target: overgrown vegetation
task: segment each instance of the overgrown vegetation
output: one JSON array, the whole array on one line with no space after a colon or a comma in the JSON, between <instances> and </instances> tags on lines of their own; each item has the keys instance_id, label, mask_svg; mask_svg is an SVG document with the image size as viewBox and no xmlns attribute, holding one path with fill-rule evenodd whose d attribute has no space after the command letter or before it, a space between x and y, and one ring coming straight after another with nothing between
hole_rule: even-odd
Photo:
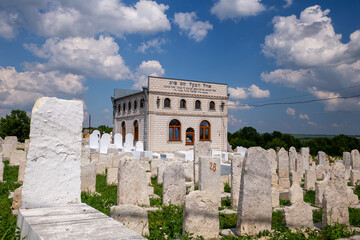
<instances>
[{"instance_id":1,"label":"overgrown vegetation","mask_svg":"<svg viewBox=\"0 0 360 240\"><path fill-rule=\"evenodd\" d=\"M322 222L322 210L321 208L318 210L314 210L313 213L313 222L315 223Z\"/></svg>"},{"instance_id":2,"label":"overgrown vegetation","mask_svg":"<svg viewBox=\"0 0 360 240\"><path fill-rule=\"evenodd\" d=\"M354 192L359 198L360 200L360 181L359 179L356 183L356 185L354 191Z\"/></svg>"},{"instance_id":3,"label":"overgrown vegetation","mask_svg":"<svg viewBox=\"0 0 360 240\"><path fill-rule=\"evenodd\" d=\"M227 181L224 185L224 192L229 193L231 193L231 188L229 183Z\"/></svg>"},{"instance_id":4,"label":"overgrown vegetation","mask_svg":"<svg viewBox=\"0 0 360 240\"><path fill-rule=\"evenodd\" d=\"M342 134L331 138L317 137L311 140L302 140L297 139L292 135L288 134L284 134L280 132L276 131L270 134L270 133L259 134L255 128L251 127L245 127L233 133L228 133L228 142L231 144L232 148L236 148L236 146L242 146L247 148L255 146L260 146L263 148L267 149L271 148L276 149L276 147L284 147L287 151L292 146L299 150L302 147L310 147L310 151L311 155L315 156L318 151L323 151L331 156L342 156L344 151L351 151L352 149L356 149L360 150L360 144L359 140L353 137L347 136Z\"/></svg>"},{"instance_id":5,"label":"overgrown vegetation","mask_svg":"<svg viewBox=\"0 0 360 240\"><path fill-rule=\"evenodd\" d=\"M12 202L12 198L8 198L9 194L17 188L21 186L21 184L17 183L18 175L18 166L9 167L9 161L4 161L5 166L4 169L4 173L3 178L4 182L0 182L0 240L20 239L19 232L16 231L17 227L16 222L17 216L12 214L11 208Z\"/></svg>"},{"instance_id":6,"label":"overgrown vegetation","mask_svg":"<svg viewBox=\"0 0 360 240\"><path fill-rule=\"evenodd\" d=\"M235 228L237 223L237 214L219 214L220 227L221 231L223 229Z\"/></svg>"},{"instance_id":7,"label":"overgrown vegetation","mask_svg":"<svg viewBox=\"0 0 360 240\"><path fill-rule=\"evenodd\" d=\"M285 200L281 199L279 200L280 206L290 206L291 204L290 200Z\"/></svg>"},{"instance_id":8,"label":"overgrown vegetation","mask_svg":"<svg viewBox=\"0 0 360 240\"><path fill-rule=\"evenodd\" d=\"M162 205L163 193L163 185L157 183L157 177L152 177L151 180L151 185L153 186L154 190L154 194L158 195L160 197L158 198L150 198L150 206L155 206L160 207Z\"/></svg>"},{"instance_id":9,"label":"overgrown vegetation","mask_svg":"<svg viewBox=\"0 0 360 240\"><path fill-rule=\"evenodd\" d=\"M19 142L24 142L26 138L27 139L29 138L30 128L30 118L27 116L25 111L19 110L12 110L10 115L6 115L6 116L0 119L0 136L1 138L5 138L7 136L17 136Z\"/></svg>"},{"instance_id":10,"label":"overgrown vegetation","mask_svg":"<svg viewBox=\"0 0 360 240\"><path fill-rule=\"evenodd\" d=\"M360 227L360 209L349 208L349 221L351 226Z\"/></svg>"}]
</instances>

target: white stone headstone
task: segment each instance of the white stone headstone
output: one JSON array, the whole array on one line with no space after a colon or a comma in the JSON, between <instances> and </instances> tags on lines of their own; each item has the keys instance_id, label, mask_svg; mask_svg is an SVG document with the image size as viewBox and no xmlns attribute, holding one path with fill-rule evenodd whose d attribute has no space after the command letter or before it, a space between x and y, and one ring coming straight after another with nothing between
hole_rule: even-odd
<instances>
[{"instance_id":1,"label":"white stone headstone","mask_svg":"<svg viewBox=\"0 0 360 240\"><path fill-rule=\"evenodd\" d=\"M123 148L123 144L122 135L123 134L117 133L114 135L114 143L117 149L119 149Z\"/></svg>"},{"instance_id":2,"label":"white stone headstone","mask_svg":"<svg viewBox=\"0 0 360 240\"><path fill-rule=\"evenodd\" d=\"M300 151L302 162L303 171L304 171L310 167L309 161L309 157L310 149L307 147L302 147L300 150Z\"/></svg>"},{"instance_id":3,"label":"white stone headstone","mask_svg":"<svg viewBox=\"0 0 360 240\"><path fill-rule=\"evenodd\" d=\"M230 155L232 159L231 164L231 204L232 208L237 209L239 200L240 188L241 177L242 169L243 164L244 156L240 155L234 155L232 156Z\"/></svg>"},{"instance_id":4,"label":"white stone headstone","mask_svg":"<svg viewBox=\"0 0 360 240\"><path fill-rule=\"evenodd\" d=\"M33 108L32 112L30 132L30 143L23 187L21 208L34 208L69 205L81 203L81 154L82 134L83 112L83 105L81 101L59 99L43 97L37 100Z\"/></svg>"},{"instance_id":5,"label":"white stone headstone","mask_svg":"<svg viewBox=\"0 0 360 240\"><path fill-rule=\"evenodd\" d=\"M241 146L237 146L239 147L236 147L236 153L238 153L242 155L243 156L245 156L245 154L247 150L248 149Z\"/></svg>"},{"instance_id":6,"label":"white stone headstone","mask_svg":"<svg viewBox=\"0 0 360 240\"><path fill-rule=\"evenodd\" d=\"M134 148L133 141L134 143L133 135L129 133L128 134L127 133L125 137L125 141L124 145L125 151L132 151Z\"/></svg>"},{"instance_id":7,"label":"white stone headstone","mask_svg":"<svg viewBox=\"0 0 360 240\"><path fill-rule=\"evenodd\" d=\"M136 141L135 150L136 151L144 151L143 141L142 143L142 141L138 141L137 143Z\"/></svg>"},{"instance_id":8,"label":"white stone headstone","mask_svg":"<svg viewBox=\"0 0 360 240\"><path fill-rule=\"evenodd\" d=\"M318 165L322 165L325 166L326 164L326 153L322 151L318 151L318 157L317 155L318 159Z\"/></svg>"},{"instance_id":9,"label":"white stone headstone","mask_svg":"<svg viewBox=\"0 0 360 240\"><path fill-rule=\"evenodd\" d=\"M90 138L89 145L91 149L95 149L98 150L99 148L99 136L95 131L91 133Z\"/></svg>"},{"instance_id":10,"label":"white stone headstone","mask_svg":"<svg viewBox=\"0 0 360 240\"><path fill-rule=\"evenodd\" d=\"M292 146L291 148L290 146L289 153L289 171L291 172L296 171L296 165L297 153L296 148Z\"/></svg>"},{"instance_id":11,"label":"white stone headstone","mask_svg":"<svg viewBox=\"0 0 360 240\"><path fill-rule=\"evenodd\" d=\"M163 177L163 204L166 205L172 204L179 205L184 203L186 193L185 176L184 170L181 162L172 162L168 164L167 163Z\"/></svg>"},{"instance_id":12,"label":"white stone headstone","mask_svg":"<svg viewBox=\"0 0 360 240\"><path fill-rule=\"evenodd\" d=\"M343 152L343 160L345 168L345 170L349 170L351 165L351 156L350 152Z\"/></svg>"},{"instance_id":13,"label":"white stone headstone","mask_svg":"<svg viewBox=\"0 0 360 240\"><path fill-rule=\"evenodd\" d=\"M81 191L84 191L90 193L95 193L96 187L96 164L94 163L87 163L89 164L82 165L81 168Z\"/></svg>"},{"instance_id":14,"label":"white stone headstone","mask_svg":"<svg viewBox=\"0 0 360 240\"><path fill-rule=\"evenodd\" d=\"M221 175L220 158L218 157L201 157L200 155L199 160L199 190L202 191L206 191L213 195L218 199L218 203L221 204Z\"/></svg>"},{"instance_id":15,"label":"white stone headstone","mask_svg":"<svg viewBox=\"0 0 360 240\"><path fill-rule=\"evenodd\" d=\"M99 140L101 135L101 134L99 130L94 130L92 133L96 134L98 137Z\"/></svg>"},{"instance_id":16,"label":"white stone headstone","mask_svg":"<svg viewBox=\"0 0 360 240\"><path fill-rule=\"evenodd\" d=\"M106 133L104 133L101 138L100 141L100 153L103 154L107 154L107 151L111 142L111 138L110 134Z\"/></svg>"},{"instance_id":17,"label":"white stone headstone","mask_svg":"<svg viewBox=\"0 0 360 240\"><path fill-rule=\"evenodd\" d=\"M360 155L358 150L356 149L355 149L351 151L351 163L352 169L356 170L360 170Z\"/></svg>"}]
</instances>

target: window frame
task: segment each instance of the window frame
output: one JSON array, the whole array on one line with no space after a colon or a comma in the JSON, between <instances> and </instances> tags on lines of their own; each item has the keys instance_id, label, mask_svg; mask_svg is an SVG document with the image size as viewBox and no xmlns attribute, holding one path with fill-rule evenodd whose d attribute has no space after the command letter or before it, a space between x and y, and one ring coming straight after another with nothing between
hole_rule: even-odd
<instances>
[{"instance_id":1,"label":"window frame","mask_svg":"<svg viewBox=\"0 0 360 240\"><path fill-rule=\"evenodd\" d=\"M164 101L164 108L171 108L171 102L170 98L165 98Z\"/></svg>"},{"instance_id":2,"label":"window frame","mask_svg":"<svg viewBox=\"0 0 360 240\"><path fill-rule=\"evenodd\" d=\"M196 100L195 103L195 110L201 110L201 101L200 100Z\"/></svg>"},{"instance_id":3,"label":"window frame","mask_svg":"<svg viewBox=\"0 0 360 240\"><path fill-rule=\"evenodd\" d=\"M191 128L187 128L186 130L185 141L185 145L194 145L195 137L195 133L194 129L190 127ZM192 136L192 142L187 142L187 138L188 134L191 134ZM193 131L188 131L191 130Z\"/></svg>"},{"instance_id":4,"label":"window frame","mask_svg":"<svg viewBox=\"0 0 360 240\"><path fill-rule=\"evenodd\" d=\"M172 119L169 123L168 125L169 131L168 137L169 141L181 141L181 123L180 121L176 119ZM173 121L176 121L180 124L178 125L171 125ZM176 129L178 129L178 139L174 137L176 137L175 131L176 133ZM172 135L173 135L171 139L170 137L170 131L171 133L170 129L172 129Z\"/></svg>"},{"instance_id":5,"label":"window frame","mask_svg":"<svg viewBox=\"0 0 360 240\"><path fill-rule=\"evenodd\" d=\"M214 101L210 101L209 106L209 110L213 111L217 110L215 108L215 102Z\"/></svg>"},{"instance_id":6,"label":"window frame","mask_svg":"<svg viewBox=\"0 0 360 240\"><path fill-rule=\"evenodd\" d=\"M200 122L199 127L199 141L211 141L211 125L209 121L205 120L204 120ZM208 125L209 126L201 126L205 121ZM206 138L206 129L208 129L208 138ZM202 139L201 136L201 135L203 135Z\"/></svg>"},{"instance_id":7,"label":"window frame","mask_svg":"<svg viewBox=\"0 0 360 240\"><path fill-rule=\"evenodd\" d=\"M137 119L135 119L133 123L133 133L135 143L137 141L139 141L139 124Z\"/></svg>"},{"instance_id":8,"label":"window frame","mask_svg":"<svg viewBox=\"0 0 360 240\"><path fill-rule=\"evenodd\" d=\"M134 110L138 109L137 108L137 100L135 100L134 103Z\"/></svg>"},{"instance_id":9,"label":"window frame","mask_svg":"<svg viewBox=\"0 0 360 240\"><path fill-rule=\"evenodd\" d=\"M180 102L180 109L186 109L186 100L185 99L181 99Z\"/></svg>"},{"instance_id":10,"label":"window frame","mask_svg":"<svg viewBox=\"0 0 360 240\"><path fill-rule=\"evenodd\" d=\"M121 131L123 142L125 142L126 128L126 122L124 121L122 121L121 126Z\"/></svg>"}]
</instances>

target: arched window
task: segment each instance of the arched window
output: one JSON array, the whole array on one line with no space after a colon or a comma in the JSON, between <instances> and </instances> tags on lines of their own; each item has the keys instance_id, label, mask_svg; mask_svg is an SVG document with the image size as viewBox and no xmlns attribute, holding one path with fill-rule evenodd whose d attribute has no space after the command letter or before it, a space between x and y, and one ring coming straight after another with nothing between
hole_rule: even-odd
<instances>
[{"instance_id":1,"label":"arched window","mask_svg":"<svg viewBox=\"0 0 360 240\"><path fill-rule=\"evenodd\" d=\"M194 145L194 129L192 128L188 128L186 131L186 145Z\"/></svg>"},{"instance_id":2,"label":"arched window","mask_svg":"<svg viewBox=\"0 0 360 240\"><path fill-rule=\"evenodd\" d=\"M133 124L133 134L135 143L137 140L138 142L138 134L139 136L138 131L139 133L138 129L139 131L138 126L138 122L136 119Z\"/></svg>"},{"instance_id":3,"label":"arched window","mask_svg":"<svg viewBox=\"0 0 360 240\"><path fill-rule=\"evenodd\" d=\"M126 105L127 104L123 103L123 111L126 111Z\"/></svg>"},{"instance_id":4,"label":"arched window","mask_svg":"<svg viewBox=\"0 0 360 240\"><path fill-rule=\"evenodd\" d=\"M134 104L134 110L138 109L137 108L137 101L135 99Z\"/></svg>"},{"instance_id":5,"label":"arched window","mask_svg":"<svg viewBox=\"0 0 360 240\"><path fill-rule=\"evenodd\" d=\"M120 114L121 108L121 104L119 104L118 107L118 111Z\"/></svg>"},{"instance_id":6,"label":"arched window","mask_svg":"<svg viewBox=\"0 0 360 240\"><path fill-rule=\"evenodd\" d=\"M200 123L200 141L210 141L210 129L211 131L210 123L207 121L205 120Z\"/></svg>"},{"instance_id":7,"label":"arched window","mask_svg":"<svg viewBox=\"0 0 360 240\"><path fill-rule=\"evenodd\" d=\"M221 111L224 111L225 103L223 101L221 104Z\"/></svg>"},{"instance_id":8,"label":"arched window","mask_svg":"<svg viewBox=\"0 0 360 240\"><path fill-rule=\"evenodd\" d=\"M170 121L169 126L169 141L180 141L181 139L181 124L178 120L174 119Z\"/></svg>"},{"instance_id":9,"label":"arched window","mask_svg":"<svg viewBox=\"0 0 360 240\"><path fill-rule=\"evenodd\" d=\"M180 108L186 108L186 101L183 99L181 99L180 102Z\"/></svg>"},{"instance_id":10,"label":"arched window","mask_svg":"<svg viewBox=\"0 0 360 240\"><path fill-rule=\"evenodd\" d=\"M128 105L128 109L130 112L131 108L131 102L129 102Z\"/></svg>"},{"instance_id":11,"label":"arched window","mask_svg":"<svg viewBox=\"0 0 360 240\"><path fill-rule=\"evenodd\" d=\"M212 100L209 105L209 109L211 110L215 110L215 104Z\"/></svg>"},{"instance_id":12,"label":"arched window","mask_svg":"<svg viewBox=\"0 0 360 240\"><path fill-rule=\"evenodd\" d=\"M125 142L126 128L125 121L123 121L121 125L121 131L123 142Z\"/></svg>"},{"instance_id":13,"label":"arched window","mask_svg":"<svg viewBox=\"0 0 360 240\"><path fill-rule=\"evenodd\" d=\"M144 106L144 104L145 100L143 99L141 99L140 102L140 108L143 108Z\"/></svg>"},{"instance_id":14,"label":"arched window","mask_svg":"<svg viewBox=\"0 0 360 240\"><path fill-rule=\"evenodd\" d=\"M195 105L195 109L201 109L201 102L198 100L196 100Z\"/></svg>"},{"instance_id":15,"label":"arched window","mask_svg":"<svg viewBox=\"0 0 360 240\"><path fill-rule=\"evenodd\" d=\"M170 99L169 98L165 98L164 103L164 107L166 107L170 108Z\"/></svg>"}]
</instances>

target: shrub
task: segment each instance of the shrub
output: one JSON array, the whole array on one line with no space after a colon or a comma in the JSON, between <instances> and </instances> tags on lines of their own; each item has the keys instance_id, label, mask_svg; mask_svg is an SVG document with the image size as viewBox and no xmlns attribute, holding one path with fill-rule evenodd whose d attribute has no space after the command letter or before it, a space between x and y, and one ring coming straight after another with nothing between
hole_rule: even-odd
<instances>
[{"instance_id":1,"label":"shrub","mask_svg":"<svg viewBox=\"0 0 360 240\"><path fill-rule=\"evenodd\" d=\"M316 195L315 191L311 190L307 191L306 191L304 198L304 201L313 205L315 204L315 195Z\"/></svg>"},{"instance_id":2,"label":"shrub","mask_svg":"<svg viewBox=\"0 0 360 240\"><path fill-rule=\"evenodd\" d=\"M231 193L231 188L229 184L229 183L226 182L224 186L224 192Z\"/></svg>"},{"instance_id":3,"label":"shrub","mask_svg":"<svg viewBox=\"0 0 360 240\"><path fill-rule=\"evenodd\" d=\"M219 214L220 228L221 229L235 228L237 223L237 214Z\"/></svg>"},{"instance_id":4,"label":"shrub","mask_svg":"<svg viewBox=\"0 0 360 240\"><path fill-rule=\"evenodd\" d=\"M349 218L350 224L351 226L360 227L360 209L349 208Z\"/></svg>"}]
</instances>

